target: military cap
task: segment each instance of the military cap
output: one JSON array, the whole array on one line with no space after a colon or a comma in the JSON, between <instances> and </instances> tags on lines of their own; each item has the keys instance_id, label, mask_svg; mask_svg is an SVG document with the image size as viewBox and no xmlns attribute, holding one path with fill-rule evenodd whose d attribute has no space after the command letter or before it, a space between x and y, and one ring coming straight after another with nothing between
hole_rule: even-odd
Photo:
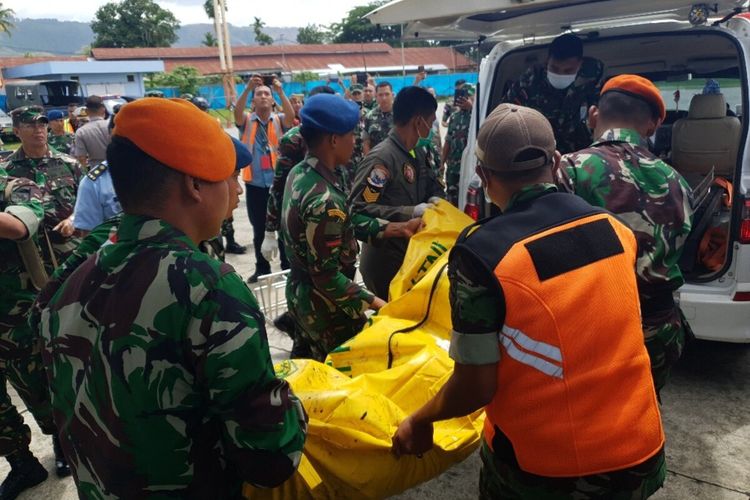
<instances>
[{"instance_id":1,"label":"military cap","mask_svg":"<svg viewBox=\"0 0 750 500\"><path fill-rule=\"evenodd\" d=\"M346 100L338 95L324 94L319 94L310 97L300 111L301 122L302 126L320 130L324 132L335 134L344 134L353 130L359 121L360 113L360 108L356 103Z\"/></svg>"},{"instance_id":2,"label":"military cap","mask_svg":"<svg viewBox=\"0 0 750 500\"><path fill-rule=\"evenodd\" d=\"M554 157L556 146L553 130L548 120L539 112L533 109L513 104L504 103L495 108L479 129L476 142L475 154L484 168L502 172L519 172L535 169L551 163Z\"/></svg>"},{"instance_id":3,"label":"military cap","mask_svg":"<svg viewBox=\"0 0 750 500\"><path fill-rule=\"evenodd\" d=\"M145 153L168 167L194 177L213 182L221 181L230 177L235 169L236 154L230 138L211 115L200 110L190 102L182 99L144 98L132 102L122 108L114 119L115 126L111 135L122 137L129 140Z\"/></svg>"},{"instance_id":4,"label":"military cap","mask_svg":"<svg viewBox=\"0 0 750 500\"><path fill-rule=\"evenodd\" d=\"M353 84L349 87L349 91L350 93L361 92L359 93L363 92L364 88L361 84L355 83L357 84Z\"/></svg>"},{"instance_id":5,"label":"military cap","mask_svg":"<svg viewBox=\"0 0 750 500\"><path fill-rule=\"evenodd\" d=\"M47 113L47 117L49 121L57 120L61 120L65 117L64 116L63 112L59 110L52 110Z\"/></svg>"},{"instance_id":6,"label":"military cap","mask_svg":"<svg viewBox=\"0 0 750 500\"><path fill-rule=\"evenodd\" d=\"M638 75L630 74L623 74L614 77L607 81L600 92L602 96L609 92L618 92L643 101L647 103L652 108L654 115L659 117L662 121L666 116L666 106L659 90L651 81Z\"/></svg>"},{"instance_id":7,"label":"military cap","mask_svg":"<svg viewBox=\"0 0 750 500\"><path fill-rule=\"evenodd\" d=\"M252 154L246 145L240 141L240 140L230 136L232 140L234 146L236 158L235 165L235 171L238 171L248 166L252 163L253 159Z\"/></svg>"},{"instance_id":8,"label":"military cap","mask_svg":"<svg viewBox=\"0 0 750 500\"><path fill-rule=\"evenodd\" d=\"M39 122L48 123L49 119L45 116L43 107L36 105L26 106L17 108L11 111L11 116L14 125L21 123L34 123Z\"/></svg>"}]
</instances>

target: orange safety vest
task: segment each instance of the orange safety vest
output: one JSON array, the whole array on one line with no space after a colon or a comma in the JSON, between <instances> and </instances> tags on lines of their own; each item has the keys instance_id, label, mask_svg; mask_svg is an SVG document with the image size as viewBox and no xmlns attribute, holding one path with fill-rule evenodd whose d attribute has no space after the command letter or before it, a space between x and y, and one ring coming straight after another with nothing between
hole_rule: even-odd
<instances>
[{"instance_id":1,"label":"orange safety vest","mask_svg":"<svg viewBox=\"0 0 750 500\"><path fill-rule=\"evenodd\" d=\"M277 114L272 113L269 120L273 126L266 128L270 152L272 169L275 168L278 155L278 149L279 139L283 136L283 131L280 119ZM253 120L251 128L246 125L249 118L249 114L246 119L244 131L241 140L248 147L251 152L254 152L254 146L259 120ZM245 183L250 183L253 179L252 165L242 169L242 178Z\"/></svg>"},{"instance_id":2,"label":"orange safety vest","mask_svg":"<svg viewBox=\"0 0 750 500\"><path fill-rule=\"evenodd\" d=\"M626 469L648 460L664 446L664 435L642 331L635 268L637 243L632 232L614 217L570 194L554 193L540 196L524 210L514 211L492 219L457 243L481 258L500 284L506 305L505 325L498 334L501 357L496 394L485 410L485 440L494 451L511 450L523 471L546 477L576 477Z\"/></svg>"}]
</instances>

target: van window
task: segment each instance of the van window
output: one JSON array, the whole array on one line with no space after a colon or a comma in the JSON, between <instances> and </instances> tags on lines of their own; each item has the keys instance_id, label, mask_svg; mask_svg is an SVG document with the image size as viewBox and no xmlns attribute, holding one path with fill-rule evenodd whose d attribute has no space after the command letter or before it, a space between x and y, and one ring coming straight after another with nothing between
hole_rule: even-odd
<instances>
[{"instance_id":1,"label":"van window","mask_svg":"<svg viewBox=\"0 0 750 500\"><path fill-rule=\"evenodd\" d=\"M662 96L669 111L682 112L687 113L691 100L693 96L702 94L705 86L709 78L694 76L689 80L676 82L658 81L654 82L661 91ZM737 78L713 78L712 80L718 84L720 91L723 95L728 106L729 112L742 116L742 90L741 81Z\"/></svg>"}]
</instances>

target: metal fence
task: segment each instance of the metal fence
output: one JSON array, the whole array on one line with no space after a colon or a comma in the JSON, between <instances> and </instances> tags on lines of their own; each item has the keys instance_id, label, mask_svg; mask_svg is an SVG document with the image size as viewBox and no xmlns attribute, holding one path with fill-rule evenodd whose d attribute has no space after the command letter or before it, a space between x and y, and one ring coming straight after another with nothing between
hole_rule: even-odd
<instances>
[{"instance_id":1,"label":"metal fence","mask_svg":"<svg viewBox=\"0 0 750 500\"><path fill-rule=\"evenodd\" d=\"M473 84L477 83L477 73L453 73L451 74L438 74L430 75L422 82L421 86L434 88L438 96L452 96L454 92L454 86L456 81L461 79ZM222 86L217 84L199 87L199 95L207 98L212 109L221 109L227 107ZM294 93L306 94L314 87L327 84L327 80L315 80L304 83L298 82L289 82L283 83L285 94L290 95ZM396 93L404 87L413 84L415 75L376 77L377 82L389 82ZM180 93L178 89L173 87L153 89L164 92L165 97L178 97ZM245 83L236 85L238 95L245 89ZM335 90L340 91L340 87L336 84L330 84Z\"/></svg>"}]
</instances>

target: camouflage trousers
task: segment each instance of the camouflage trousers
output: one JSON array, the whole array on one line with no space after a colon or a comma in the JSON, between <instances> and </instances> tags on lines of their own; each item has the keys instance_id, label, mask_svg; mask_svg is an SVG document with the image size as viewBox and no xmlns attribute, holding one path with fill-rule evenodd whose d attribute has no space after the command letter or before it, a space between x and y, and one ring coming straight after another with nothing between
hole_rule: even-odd
<instances>
[{"instance_id":1,"label":"camouflage trousers","mask_svg":"<svg viewBox=\"0 0 750 500\"><path fill-rule=\"evenodd\" d=\"M51 403L47 380L41 357L39 338L31 329L27 322L30 309L36 294L23 285L20 272L14 275L7 273L0 274L0 285L3 291L3 296L0 300L0 456L5 456L29 445L31 437L30 430L13 404L8 393L6 381L11 383L45 434L51 434L56 430L53 421Z\"/></svg>"},{"instance_id":2,"label":"camouflage trousers","mask_svg":"<svg viewBox=\"0 0 750 500\"><path fill-rule=\"evenodd\" d=\"M355 319L341 312L334 304L317 292L311 284L295 280L290 278L287 282L286 295L289 313L293 320L297 331L308 343L314 359L322 362L330 351L348 340L361 331L366 321L365 317Z\"/></svg>"},{"instance_id":3,"label":"camouflage trousers","mask_svg":"<svg viewBox=\"0 0 750 500\"><path fill-rule=\"evenodd\" d=\"M648 498L663 485L666 474L666 463L663 449L653 457L641 464L626 470L574 478L549 478L527 473L497 458L483 440L481 445L480 456L483 464L480 472L479 499L506 500L514 499L523 500L561 500L566 499L587 500L591 499L612 500L634 500Z\"/></svg>"},{"instance_id":4,"label":"camouflage trousers","mask_svg":"<svg viewBox=\"0 0 750 500\"><path fill-rule=\"evenodd\" d=\"M646 347L650 357L652 375L657 393L666 385L672 368L681 356L685 344L686 338L690 336L689 326L677 305L671 308L657 313L649 314L644 314L642 319L645 342Z\"/></svg>"},{"instance_id":5,"label":"camouflage trousers","mask_svg":"<svg viewBox=\"0 0 750 500\"><path fill-rule=\"evenodd\" d=\"M51 435L55 432L48 384L40 352L35 352L23 357L6 360L0 360L0 456L6 456L16 451L27 448L31 440L31 432L11 400L6 382L10 382L25 404L27 408L33 416L44 434Z\"/></svg>"}]
</instances>

